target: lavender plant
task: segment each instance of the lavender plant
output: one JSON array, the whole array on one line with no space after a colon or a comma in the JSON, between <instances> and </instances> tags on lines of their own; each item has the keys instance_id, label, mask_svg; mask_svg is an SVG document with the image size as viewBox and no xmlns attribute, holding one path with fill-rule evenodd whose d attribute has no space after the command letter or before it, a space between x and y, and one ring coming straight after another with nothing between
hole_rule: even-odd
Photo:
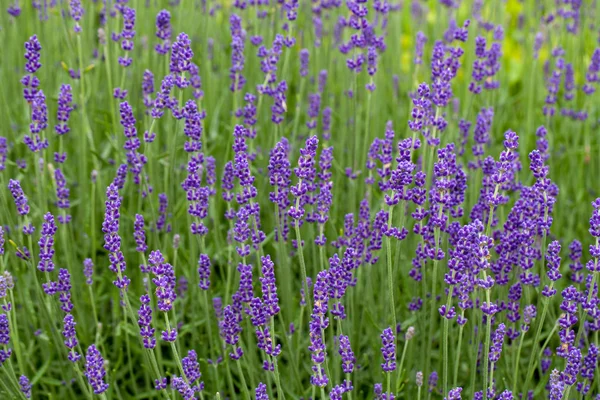
<instances>
[{"instance_id":1,"label":"lavender plant","mask_svg":"<svg viewBox=\"0 0 600 400\"><path fill-rule=\"evenodd\" d=\"M0 116L4 122L0 137L0 398L203 399L495 399L600 399L600 297L600 191L595 173L600 171L600 97L600 9L595 2L541 0L533 2L351 0L97 1L9 0L1 7Z\"/></svg>"}]
</instances>

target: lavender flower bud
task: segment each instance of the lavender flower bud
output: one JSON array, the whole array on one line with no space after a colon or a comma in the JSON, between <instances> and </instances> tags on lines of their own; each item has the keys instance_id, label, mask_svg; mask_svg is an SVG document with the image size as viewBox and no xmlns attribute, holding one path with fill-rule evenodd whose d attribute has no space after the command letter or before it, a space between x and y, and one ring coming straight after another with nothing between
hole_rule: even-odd
<instances>
[{"instance_id":1,"label":"lavender flower bud","mask_svg":"<svg viewBox=\"0 0 600 400\"><path fill-rule=\"evenodd\" d=\"M29 379L24 375L21 375L19 379L19 385L20 389L23 394L27 399L31 398L31 387Z\"/></svg>"},{"instance_id":2,"label":"lavender flower bud","mask_svg":"<svg viewBox=\"0 0 600 400\"><path fill-rule=\"evenodd\" d=\"M104 366L104 359L94 344L92 344L87 348L86 360L85 375L92 389L95 394L100 394L106 391L109 386L104 380L106 373Z\"/></svg>"},{"instance_id":3,"label":"lavender flower bud","mask_svg":"<svg viewBox=\"0 0 600 400\"><path fill-rule=\"evenodd\" d=\"M381 350L384 361L381 365L384 372L392 372L396 370L396 351L395 336L391 328L387 327L382 333L381 336L382 342L382 346Z\"/></svg>"},{"instance_id":4,"label":"lavender flower bud","mask_svg":"<svg viewBox=\"0 0 600 400\"><path fill-rule=\"evenodd\" d=\"M405 334L405 340L408 341L409 341L414 337L415 333L415 328L412 326L410 326L407 330Z\"/></svg>"}]
</instances>

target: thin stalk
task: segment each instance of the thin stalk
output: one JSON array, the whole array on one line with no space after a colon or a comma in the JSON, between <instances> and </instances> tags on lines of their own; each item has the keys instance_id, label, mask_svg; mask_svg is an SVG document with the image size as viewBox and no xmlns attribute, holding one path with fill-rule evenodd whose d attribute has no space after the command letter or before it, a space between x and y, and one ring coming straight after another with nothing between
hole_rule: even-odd
<instances>
[{"instance_id":1,"label":"thin stalk","mask_svg":"<svg viewBox=\"0 0 600 400\"><path fill-rule=\"evenodd\" d=\"M394 281L393 276L392 261L391 240L390 236L386 236L387 270L388 278L387 276L388 283L390 311L392 315L392 323L393 321L392 329L395 330L397 325L395 305L394 296ZM392 223L393 213L393 209L391 206L388 217L388 228Z\"/></svg>"},{"instance_id":2,"label":"thin stalk","mask_svg":"<svg viewBox=\"0 0 600 400\"><path fill-rule=\"evenodd\" d=\"M443 331L443 368L443 392L445 396L448 394L448 343L449 323L449 319L444 316ZM446 304L446 312L448 312L451 304L454 287L455 286L451 284Z\"/></svg>"},{"instance_id":3,"label":"thin stalk","mask_svg":"<svg viewBox=\"0 0 600 400\"><path fill-rule=\"evenodd\" d=\"M464 324L459 327L459 332L458 341L456 349L457 353L456 358L454 362L454 370L453 387L456 387L457 385L458 376L458 372L460 361L461 352L463 335L464 328ZM462 310L461 315L461 317L464 317L464 310Z\"/></svg>"},{"instance_id":4,"label":"thin stalk","mask_svg":"<svg viewBox=\"0 0 600 400\"><path fill-rule=\"evenodd\" d=\"M520 356L525 334L527 332L522 332L520 336L519 344L517 350L515 361L514 371L513 376L513 384L512 393L517 393L517 382L519 366Z\"/></svg>"},{"instance_id":5,"label":"thin stalk","mask_svg":"<svg viewBox=\"0 0 600 400\"><path fill-rule=\"evenodd\" d=\"M537 361L538 355L542 353L536 351L538 341L542 331L544 322L548 309L549 301L545 296L542 312L540 319L533 342L533 347L531 352L532 356L528 365L526 378L524 388L523 386L523 391L528 391L529 383L533 373L533 366ZM550 291L553 287L553 281L550 285Z\"/></svg>"},{"instance_id":6,"label":"thin stalk","mask_svg":"<svg viewBox=\"0 0 600 400\"><path fill-rule=\"evenodd\" d=\"M243 390L246 398L247 400L251 400L251 396L246 383L240 360L239 359L239 358L236 360L239 372Z\"/></svg>"},{"instance_id":7,"label":"thin stalk","mask_svg":"<svg viewBox=\"0 0 600 400\"><path fill-rule=\"evenodd\" d=\"M489 375L488 364L489 352L491 336L491 316L487 315L486 318L486 334L484 348L484 356L482 361L482 365L484 377L484 400L487 400L488 376ZM491 301L490 296L490 290L485 290L486 300L487 304L489 305ZM483 274L485 280L488 277L484 269Z\"/></svg>"},{"instance_id":8,"label":"thin stalk","mask_svg":"<svg viewBox=\"0 0 600 400\"><path fill-rule=\"evenodd\" d=\"M304 259L302 242L300 232L298 221L294 223L298 247L301 269L306 302L310 310L312 310L311 298L310 298L307 281L306 267ZM299 329L301 330L302 328L300 325ZM298 199L297 204L300 203Z\"/></svg>"},{"instance_id":9,"label":"thin stalk","mask_svg":"<svg viewBox=\"0 0 600 400\"><path fill-rule=\"evenodd\" d=\"M395 389L396 394L399 392L400 388L401 379L400 379L402 374L404 362L408 346L410 339L406 339L403 348L398 370L396 384L396 391Z\"/></svg>"}]
</instances>

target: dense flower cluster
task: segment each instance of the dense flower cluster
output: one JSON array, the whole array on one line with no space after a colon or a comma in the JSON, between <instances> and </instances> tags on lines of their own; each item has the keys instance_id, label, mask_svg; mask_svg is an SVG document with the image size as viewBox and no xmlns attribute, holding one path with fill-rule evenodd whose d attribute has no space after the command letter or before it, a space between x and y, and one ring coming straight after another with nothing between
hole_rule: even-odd
<instances>
[{"instance_id":1,"label":"dense flower cluster","mask_svg":"<svg viewBox=\"0 0 600 400\"><path fill-rule=\"evenodd\" d=\"M9 37L23 33L24 51L7 39L2 62L3 94L0 111L5 124L0 143L0 205L0 398L63 397L128 397L283 399L298 398L360 399L430 398L483 400L600 398L598 333L600 329L600 200L596 184L599 111L600 53L594 4L574 0L538 2L535 8L509 5L499 13L496 2L472 1L294 0L179 1L157 2L55 0L9 0L1 31Z\"/></svg>"}]
</instances>

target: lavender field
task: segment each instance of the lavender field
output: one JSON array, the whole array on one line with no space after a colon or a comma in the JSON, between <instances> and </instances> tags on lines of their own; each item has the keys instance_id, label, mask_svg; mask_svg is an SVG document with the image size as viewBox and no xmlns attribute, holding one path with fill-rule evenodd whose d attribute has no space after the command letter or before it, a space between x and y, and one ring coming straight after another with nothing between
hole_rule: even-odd
<instances>
[{"instance_id":1,"label":"lavender field","mask_svg":"<svg viewBox=\"0 0 600 400\"><path fill-rule=\"evenodd\" d=\"M263 400L600 399L600 140L600 1L588 0L2 0L0 18L0 399L224 399Z\"/></svg>"}]
</instances>

